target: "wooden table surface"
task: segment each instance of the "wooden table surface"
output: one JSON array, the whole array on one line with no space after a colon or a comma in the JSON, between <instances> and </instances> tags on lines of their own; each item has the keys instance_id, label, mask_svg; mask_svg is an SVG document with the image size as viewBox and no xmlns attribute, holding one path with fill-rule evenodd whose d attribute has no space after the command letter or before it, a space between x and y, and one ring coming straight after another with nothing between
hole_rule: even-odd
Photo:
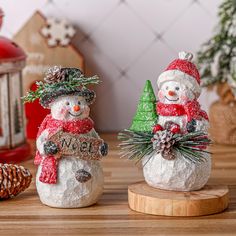
<instances>
[{"instance_id":1,"label":"wooden table surface","mask_svg":"<svg viewBox=\"0 0 236 236\"><path fill-rule=\"evenodd\" d=\"M146 215L135 212L129 209L127 201L127 186L131 183L143 180L141 168L137 168L133 163L119 158L119 154L118 143L115 135L106 134L102 136L109 143L110 147L109 155L102 161L104 169L105 179L105 183L104 194L97 204L90 207L78 209L55 209L42 205L38 197L35 187L35 180L32 181L31 187L17 197L0 203L0 235L30 235L28 236L38 235L137 235L236 235L236 147L228 146L214 146L212 151L214 152L213 159L213 168L211 177L208 183L228 185L230 190L230 202L229 207L224 213L201 217L169 217ZM31 160L21 164L30 169L34 177L36 169Z\"/></svg>"}]
</instances>

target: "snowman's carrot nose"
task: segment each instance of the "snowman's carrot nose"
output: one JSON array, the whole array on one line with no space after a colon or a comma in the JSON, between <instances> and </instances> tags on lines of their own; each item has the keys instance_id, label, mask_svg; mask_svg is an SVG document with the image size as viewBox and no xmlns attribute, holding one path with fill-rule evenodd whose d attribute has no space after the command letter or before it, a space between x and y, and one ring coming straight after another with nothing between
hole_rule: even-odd
<instances>
[{"instance_id":1,"label":"snowman's carrot nose","mask_svg":"<svg viewBox=\"0 0 236 236\"><path fill-rule=\"evenodd\" d=\"M175 96L177 94L175 92L170 90L169 92L168 90L168 95L171 96Z\"/></svg>"},{"instance_id":2,"label":"snowman's carrot nose","mask_svg":"<svg viewBox=\"0 0 236 236\"><path fill-rule=\"evenodd\" d=\"M80 106L76 105L73 107L73 109L76 113L77 112L80 110Z\"/></svg>"}]
</instances>

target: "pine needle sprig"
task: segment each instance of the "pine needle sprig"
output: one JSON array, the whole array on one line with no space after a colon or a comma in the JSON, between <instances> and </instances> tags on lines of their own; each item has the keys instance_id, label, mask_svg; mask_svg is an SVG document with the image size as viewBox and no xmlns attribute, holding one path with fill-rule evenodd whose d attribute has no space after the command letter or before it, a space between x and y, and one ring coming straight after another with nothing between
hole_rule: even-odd
<instances>
[{"instance_id":1,"label":"pine needle sprig","mask_svg":"<svg viewBox=\"0 0 236 236\"><path fill-rule=\"evenodd\" d=\"M120 146L122 150L121 155L122 158L126 158L130 160L134 159L138 162L144 158L142 157L144 157L153 153L154 153L154 151L152 147L152 140L153 136L152 133L144 132L130 131L132 130L125 129L124 131L119 133L118 135L118 139L121 140L121 144L118 146Z\"/></svg>"},{"instance_id":2,"label":"pine needle sprig","mask_svg":"<svg viewBox=\"0 0 236 236\"><path fill-rule=\"evenodd\" d=\"M55 91L63 87L64 89L71 90L71 91L79 87L82 88L84 88L89 85L94 84L98 84L101 82L98 76L97 75L90 77L86 77L83 75L82 75L79 77L73 77L73 75L69 75L72 76L67 80L55 83L46 83L42 81L38 81L36 82L37 88L35 91L30 90L32 91L27 92L26 96L23 97L23 99L24 103L28 102L32 102L42 97L44 93L48 92Z\"/></svg>"},{"instance_id":3,"label":"pine needle sprig","mask_svg":"<svg viewBox=\"0 0 236 236\"><path fill-rule=\"evenodd\" d=\"M176 134L172 135L170 142L172 145L169 149L175 154L179 153L186 161L193 163L197 163L204 162L207 157L203 154L209 154L211 153L204 148L211 144L211 140L208 138L206 133L199 131L183 134ZM152 155L156 154L161 153L160 149L154 149L153 144L154 135L151 133L143 132L139 132L131 130L126 129L118 134L118 138L122 142L118 145L122 148L121 157L126 158L130 160L135 160L137 164L140 161L145 157L149 156L149 157L145 164L151 159Z\"/></svg>"}]
</instances>

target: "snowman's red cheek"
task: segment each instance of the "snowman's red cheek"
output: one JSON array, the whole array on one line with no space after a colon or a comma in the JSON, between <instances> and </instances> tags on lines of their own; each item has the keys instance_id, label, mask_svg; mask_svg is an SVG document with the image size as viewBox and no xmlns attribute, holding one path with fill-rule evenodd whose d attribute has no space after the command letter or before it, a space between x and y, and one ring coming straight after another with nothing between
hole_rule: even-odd
<instances>
[{"instance_id":1,"label":"snowman's red cheek","mask_svg":"<svg viewBox=\"0 0 236 236\"><path fill-rule=\"evenodd\" d=\"M189 98L185 95L181 95L180 97L181 101L186 102L188 99Z\"/></svg>"},{"instance_id":2,"label":"snowman's red cheek","mask_svg":"<svg viewBox=\"0 0 236 236\"><path fill-rule=\"evenodd\" d=\"M164 98L164 94L163 91L160 90L158 93L158 97L159 99L163 99Z\"/></svg>"},{"instance_id":3,"label":"snowman's red cheek","mask_svg":"<svg viewBox=\"0 0 236 236\"><path fill-rule=\"evenodd\" d=\"M85 115L89 115L90 112L90 108L89 107L85 107L83 111L84 116Z\"/></svg>"},{"instance_id":4,"label":"snowman's red cheek","mask_svg":"<svg viewBox=\"0 0 236 236\"><path fill-rule=\"evenodd\" d=\"M60 111L61 114L64 114L68 113L68 108L63 107Z\"/></svg>"}]
</instances>

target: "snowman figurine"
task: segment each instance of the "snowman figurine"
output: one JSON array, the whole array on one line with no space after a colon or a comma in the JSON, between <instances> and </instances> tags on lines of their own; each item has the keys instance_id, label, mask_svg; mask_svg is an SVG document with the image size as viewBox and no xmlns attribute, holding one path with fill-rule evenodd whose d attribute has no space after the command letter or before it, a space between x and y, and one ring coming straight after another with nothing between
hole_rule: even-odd
<instances>
[{"instance_id":1,"label":"snowman figurine","mask_svg":"<svg viewBox=\"0 0 236 236\"><path fill-rule=\"evenodd\" d=\"M85 207L96 203L103 191L103 171L99 159L107 154L107 144L100 139L94 128L94 124L89 115L90 110L89 105L95 100L95 93L84 86L89 83L79 69L73 68L63 68L55 66L48 71L45 78L45 82L40 82L37 93L40 102L43 107L51 109L51 114L46 116L39 129L36 142L37 150L35 159L35 163L38 167L36 178L36 185L39 196L42 203L51 207L66 208L72 208ZM98 142L101 144L95 158L90 158L92 154L88 153L93 149L93 142ZM63 138L62 143L69 154L65 155L59 144ZM56 137L58 142L52 141L52 137L56 134L61 134ZM88 149L86 149L88 143L91 138L92 142ZM73 154L80 147L80 154ZM76 142L78 138L81 142ZM86 152L86 156L81 150Z\"/></svg>"},{"instance_id":2,"label":"snowman figurine","mask_svg":"<svg viewBox=\"0 0 236 236\"><path fill-rule=\"evenodd\" d=\"M209 124L207 114L201 109L197 100L200 95L200 76L196 67L191 61L192 57L193 57L191 53L179 52L179 58L173 61L159 77L157 81L158 88L157 103L158 124L153 128L153 133L164 130L168 130L175 134L178 133L183 133L198 131L207 132ZM205 185L209 178L211 170L211 158L209 153L203 153L205 161L200 163L194 163L188 162L182 157L180 153L176 153L174 157L170 159L162 157L162 154L155 154L151 157L149 156L143 159L143 169L145 180L150 186L166 190L187 191L197 190L202 188Z\"/></svg>"}]
</instances>

